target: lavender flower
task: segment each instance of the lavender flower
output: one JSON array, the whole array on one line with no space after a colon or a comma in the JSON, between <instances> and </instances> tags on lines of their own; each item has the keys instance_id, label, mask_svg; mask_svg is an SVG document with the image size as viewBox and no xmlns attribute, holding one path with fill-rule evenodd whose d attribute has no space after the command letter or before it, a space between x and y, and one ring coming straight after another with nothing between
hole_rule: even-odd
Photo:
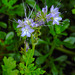
<instances>
[{"instance_id":1,"label":"lavender flower","mask_svg":"<svg viewBox=\"0 0 75 75\"><path fill-rule=\"evenodd\" d=\"M18 24L17 28L21 27L25 27L25 23L23 21L19 20L18 19L19 26Z\"/></svg>"},{"instance_id":2,"label":"lavender flower","mask_svg":"<svg viewBox=\"0 0 75 75\"><path fill-rule=\"evenodd\" d=\"M21 29L22 33L21 35L23 38L26 34L27 37L30 37L32 32L34 32L33 28L32 30L28 25L24 27Z\"/></svg>"},{"instance_id":3,"label":"lavender flower","mask_svg":"<svg viewBox=\"0 0 75 75\"><path fill-rule=\"evenodd\" d=\"M37 21L38 26L44 25L45 23L43 19Z\"/></svg>"},{"instance_id":4,"label":"lavender flower","mask_svg":"<svg viewBox=\"0 0 75 75\"><path fill-rule=\"evenodd\" d=\"M50 12L47 16L46 14L46 18L47 22L52 21L51 18L52 16Z\"/></svg>"},{"instance_id":5,"label":"lavender flower","mask_svg":"<svg viewBox=\"0 0 75 75\"><path fill-rule=\"evenodd\" d=\"M31 19L26 18L24 19L25 21L24 20L25 25L31 25L29 24L33 23L33 19Z\"/></svg>"},{"instance_id":6,"label":"lavender flower","mask_svg":"<svg viewBox=\"0 0 75 75\"><path fill-rule=\"evenodd\" d=\"M60 17L59 16L60 12L58 12L59 9L58 8L54 8L53 4L50 10L50 13L47 15L46 16L47 22L52 21L53 21L53 26L55 24L59 25L59 21L63 19Z\"/></svg>"},{"instance_id":7,"label":"lavender flower","mask_svg":"<svg viewBox=\"0 0 75 75\"><path fill-rule=\"evenodd\" d=\"M36 21L37 25L37 26L41 26L41 25L45 24L45 22L47 11L47 6L44 8L42 8L42 12L38 12L37 15L36 19L38 16L38 20Z\"/></svg>"},{"instance_id":8,"label":"lavender flower","mask_svg":"<svg viewBox=\"0 0 75 75\"><path fill-rule=\"evenodd\" d=\"M41 12L38 12L36 16L39 17L41 16Z\"/></svg>"},{"instance_id":9,"label":"lavender flower","mask_svg":"<svg viewBox=\"0 0 75 75\"><path fill-rule=\"evenodd\" d=\"M55 24L59 25L59 21L63 19L62 18L58 16L57 16L53 18L53 26Z\"/></svg>"},{"instance_id":10,"label":"lavender flower","mask_svg":"<svg viewBox=\"0 0 75 75\"><path fill-rule=\"evenodd\" d=\"M52 18L53 17L56 15L59 15L60 12L57 12L60 10L56 7L57 8L54 8L53 4L50 10Z\"/></svg>"},{"instance_id":11,"label":"lavender flower","mask_svg":"<svg viewBox=\"0 0 75 75\"><path fill-rule=\"evenodd\" d=\"M47 13L47 6L44 8L42 8L42 11L44 14Z\"/></svg>"}]
</instances>

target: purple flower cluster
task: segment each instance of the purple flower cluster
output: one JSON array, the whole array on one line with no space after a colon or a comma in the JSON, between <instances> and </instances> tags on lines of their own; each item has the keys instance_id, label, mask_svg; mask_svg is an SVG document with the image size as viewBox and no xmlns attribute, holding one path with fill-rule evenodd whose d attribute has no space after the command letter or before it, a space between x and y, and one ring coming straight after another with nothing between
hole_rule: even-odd
<instances>
[{"instance_id":1,"label":"purple flower cluster","mask_svg":"<svg viewBox=\"0 0 75 75\"><path fill-rule=\"evenodd\" d=\"M60 13L58 8L56 8L58 7L54 8L53 4L50 10L50 12L47 16L46 14L47 22L52 21L53 21L53 26L55 24L59 25L59 21L63 20L62 19L59 15Z\"/></svg>"},{"instance_id":2,"label":"purple flower cluster","mask_svg":"<svg viewBox=\"0 0 75 75\"><path fill-rule=\"evenodd\" d=\"M42 11L39 11L36 16L37 19L38 17L37 21L36 19L34 23L33 19L29 18L24 18L24 20L18 20L18 24L17 28L21 28L21 33L22 31L21 36L24 37L25 36L30 37L31 35L35 30L34 28L38 27L45 24L45 22L47 22L51 21L53 25L55 24L59 25L59 21L63 20L62 19L59 15L60 15L59 9L57 8L58 7L54 8L53 4L50 9L50 13L48 15L47 13L48 9L47 6L44 8L42 8Z\"/></svg>"},{"instance_id":3,"label":"purple flower cluster","mask_svg":"<svg viewBox=\"0 0 75 75\"><path fill-rule=\"evenodd\" d=\"M34 22L33 23L33 19L31 19L25 18L24 21L20 20L18 20L19 26L18 24L17 28L21 28L22 33L21 34L22 37L26 36L29 37L32 35L30 34L34 32L33 26L34 27L38 25Z\"/></svg>"},{"instance_id":4,"label":"purple flower cluster","mask_svg":"<svg viewBox=\"0 0 75 75\"><path fill-rule=\"evenodd\" d=\"M43 25L44 23L45 25L45 21L50 22L48 21L52 21L53 26L55 24L59 25L59 21L63 20L62 19L59 15L60 15L59 9L57 8L58 7L54 8L53 4L50 9L50 13L48 14L47 15L47 10L48 10L47 6L44 8L42 8L42 13L40 12L37 13L37 17L38 16L40 21L39 22L37 21L39 23ZM40 19L41 17L41 21ZM43 14L43 15L42 16L42 14Z\"/></svg>"},{"instance_id":5,"label":"purple flower cluster","mask_svg":"<svg viewBox=\"0 0 75 75\"><path fill-rule=\"evenodd\" d=\"M47 12L47 6L44 8L42 8L42 13L41 11L37 13L37 17L40 18L36 21L39 26L46 24L45 23L46 16Z\"/></svg>"}]
</instances>

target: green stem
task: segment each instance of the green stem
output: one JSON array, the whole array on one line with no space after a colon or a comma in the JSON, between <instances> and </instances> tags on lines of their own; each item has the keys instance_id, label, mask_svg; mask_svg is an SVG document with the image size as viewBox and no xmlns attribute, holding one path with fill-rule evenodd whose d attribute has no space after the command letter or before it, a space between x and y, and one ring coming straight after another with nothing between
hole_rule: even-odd
<instances>
[{"instance_id":1,"label":"green stem","mask_svg":"<svg viewBox=\"0 0 75 75\"><path fill-rule=\"evenodd\" d=\"M47 54L51 56L54 50L56 45L55 44L55 39L57 38L57 34L55 37L54 35L54 39L51 46L50 52Z\"/></svg>"},{"instance_id":2,"label":"green stem","mask_svg":"<svg viewBox=\"0 0 75 75\"><path fill-rule=\"evenodd\" d=\"M56 49L63 52L68 54L75 55L75 53L66 49L58 47L56 47Z\"/></svg>"},{"instance_id":3,"label":"green stem","mask_svg":"<svg viewBox=\"0 0 75 75\"><path fill-rule=\"evenodd\" d=\"M52 46L50 50L48 55L50 55L51 56L55 48L55 45L53 40Z\"/></svg>"},{"instance_id":4,"label":"green stem","mask_svg":"<svg viewBox=\"0 0 75 75\"><path fill-rule=\"evenodd\" d=\"M33 38L33 35L31 35L31 38L32 46L33 53L34 55L35 45Z\"/></svg>"},{"instance_id":5,"label":"green stem","mask_svg":"<svg viewBox=\"0 0 75 75\"><path fill-rule=\"evenodd\" d=\"M25 43L24 50L24 55L26 55L26 45Z\"/></svg>"}]
</instances>

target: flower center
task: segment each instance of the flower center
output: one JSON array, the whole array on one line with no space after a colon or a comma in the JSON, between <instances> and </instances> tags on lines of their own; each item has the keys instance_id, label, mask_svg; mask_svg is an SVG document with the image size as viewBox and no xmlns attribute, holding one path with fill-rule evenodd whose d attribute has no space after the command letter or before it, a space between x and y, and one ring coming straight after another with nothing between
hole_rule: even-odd
<instances>
[{"instance_id":1,"label":"flower center","mask_svg":"<svg viewBox=\"0 0 75 75\"><path fill-rule=\"evenodd\" d=\"M25 31L26 32L30 31L26 28Z\"/></svg>"},{"instance_id":2,"label":"flower center","mask_svg":"<svg viewBox=\"0 0 75 75\"><path fill-rule=\"evenodd\" d=\"M54 18L55 22L58 18L56 17Z\"/></svg>"},{"instance_id":3,"label":"flower center","mask_svg":"<svg viewBox=\"0 0 75 75\"><path fill-rule=\"evenodd\" d=\"M57 12L53 11L51 12L54 14Z\"/></svg>"}]
</instances>

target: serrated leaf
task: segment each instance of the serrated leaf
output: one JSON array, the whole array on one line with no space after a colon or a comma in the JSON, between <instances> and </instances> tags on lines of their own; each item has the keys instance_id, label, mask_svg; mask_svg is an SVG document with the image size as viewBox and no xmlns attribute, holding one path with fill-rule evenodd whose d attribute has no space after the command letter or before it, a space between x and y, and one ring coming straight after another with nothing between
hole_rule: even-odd
<instances>
[{"instance_id":1,"label":"serrated leaf","mask_svg":"<svg viewBox=\"0 0 75 75\"><path fill-rule=\"evenodd\" d=\"M0 26L3 28L7 28L7 24L3 22L0 22Z\"/></svg>"},{"instance_id":2,"label":"serrated leaf","mask_svg":"<svg viewBox=\"0 0 75 75\"><path fill-rule=\"evenodd\" d=\"M11 57L8 58L6 57L3 58L4 64L3 66L2 64L3 74L4 75L18 75L18 71L19 72L16 68L15 70L16 65L16 61L13 61L15 60ZM14 70L13 71L13 69L14 69Z\"/></svg>"},{"instance_id":3,"label":"serrated leaf","mask_svg":"<svg viewBox=\"0 0 75 75\"><path fill-rule=\"evenodd\" d=\"M21 64L19 64L21 68L22 66L23 70L25 68L24 63L20 63Z\"/></svg>"},{"instance_id":4,"label":"serrated leaf","mask_svg":"<svg viewBox=\"0 0 75 75\"><path fill-rule=\"evenodd\" d=\"M16 0L2 0L2 3L6 6L4 7L12 8L12 5L16 3L18 1Z\"/></svg>"},{"instance_id":5,"label":"serrated leaf","mask_svg":"<svg viewBox=\"0 0 75 75\"><path fill-rule=\"evenodd\" d=\"M6 33L1 31L0 32L0 39L5 39L6 35Z\"/></svg>"},{"instance_id":6,"label":"serrated leaf","mask_svg":"<svg viewBox=\"0 0 75 75\"><path fill-rule=\"evenodd\" d=\"M4 60L4 65L7 65L5 66L11 68L9 69L14 69L16 66L16 61L13 61L15 60L11 57L10 56L7 60L7 57L4 57L3 62ZM10 63L10 64L9 65L9 63Z\"/></svg>"},{"instance_id":7,"label":"serrated leaf","mask_svg":"<svg viewBox=\"0 0 75 75\"><path fill-rule=\"evenodd\" d=\"M6 40L12 39L14 36L14 32L9 32L6 36Z\"/></svg>"},{"instance_id":8,"label":"serrated leaf","mask_svg":"<svg viewBox=\"0 0 75 75\"><path fill-rule=\"evenodd\" d=\"M26 55L23 55L23 59L25 63L21 63L20 66L21 70L20 71L21 74L32 75L38 75L46 73L44 72L46 71L41 70L41 68L38 68L34 65L33 60L34 62L33 58L34 60L33 56L33 52L34 54L33 50L28 50L26 53Z\"/></svg>"},{"instance_id":9,"label":"serrated leaf","mask_svg":"<svg viewBox=\"0 0 75 75\"><path fill-rule=\"evenodd\" d=\"M26 64L27 65L31 64L34 60L33 55L33 50L28 50L25 57L23 54L24 63L25 61Z\"/></svg>"},{"instance_id":10,"label":"serrated leaf","mask_svg":"<svg viewBox=\"0 0 75 75\"><path fill-rule=\"evenodd\" d=\"M22 74L26 73L22 70L22 71L19 72Z\"/></svg>"}]
</instances>

